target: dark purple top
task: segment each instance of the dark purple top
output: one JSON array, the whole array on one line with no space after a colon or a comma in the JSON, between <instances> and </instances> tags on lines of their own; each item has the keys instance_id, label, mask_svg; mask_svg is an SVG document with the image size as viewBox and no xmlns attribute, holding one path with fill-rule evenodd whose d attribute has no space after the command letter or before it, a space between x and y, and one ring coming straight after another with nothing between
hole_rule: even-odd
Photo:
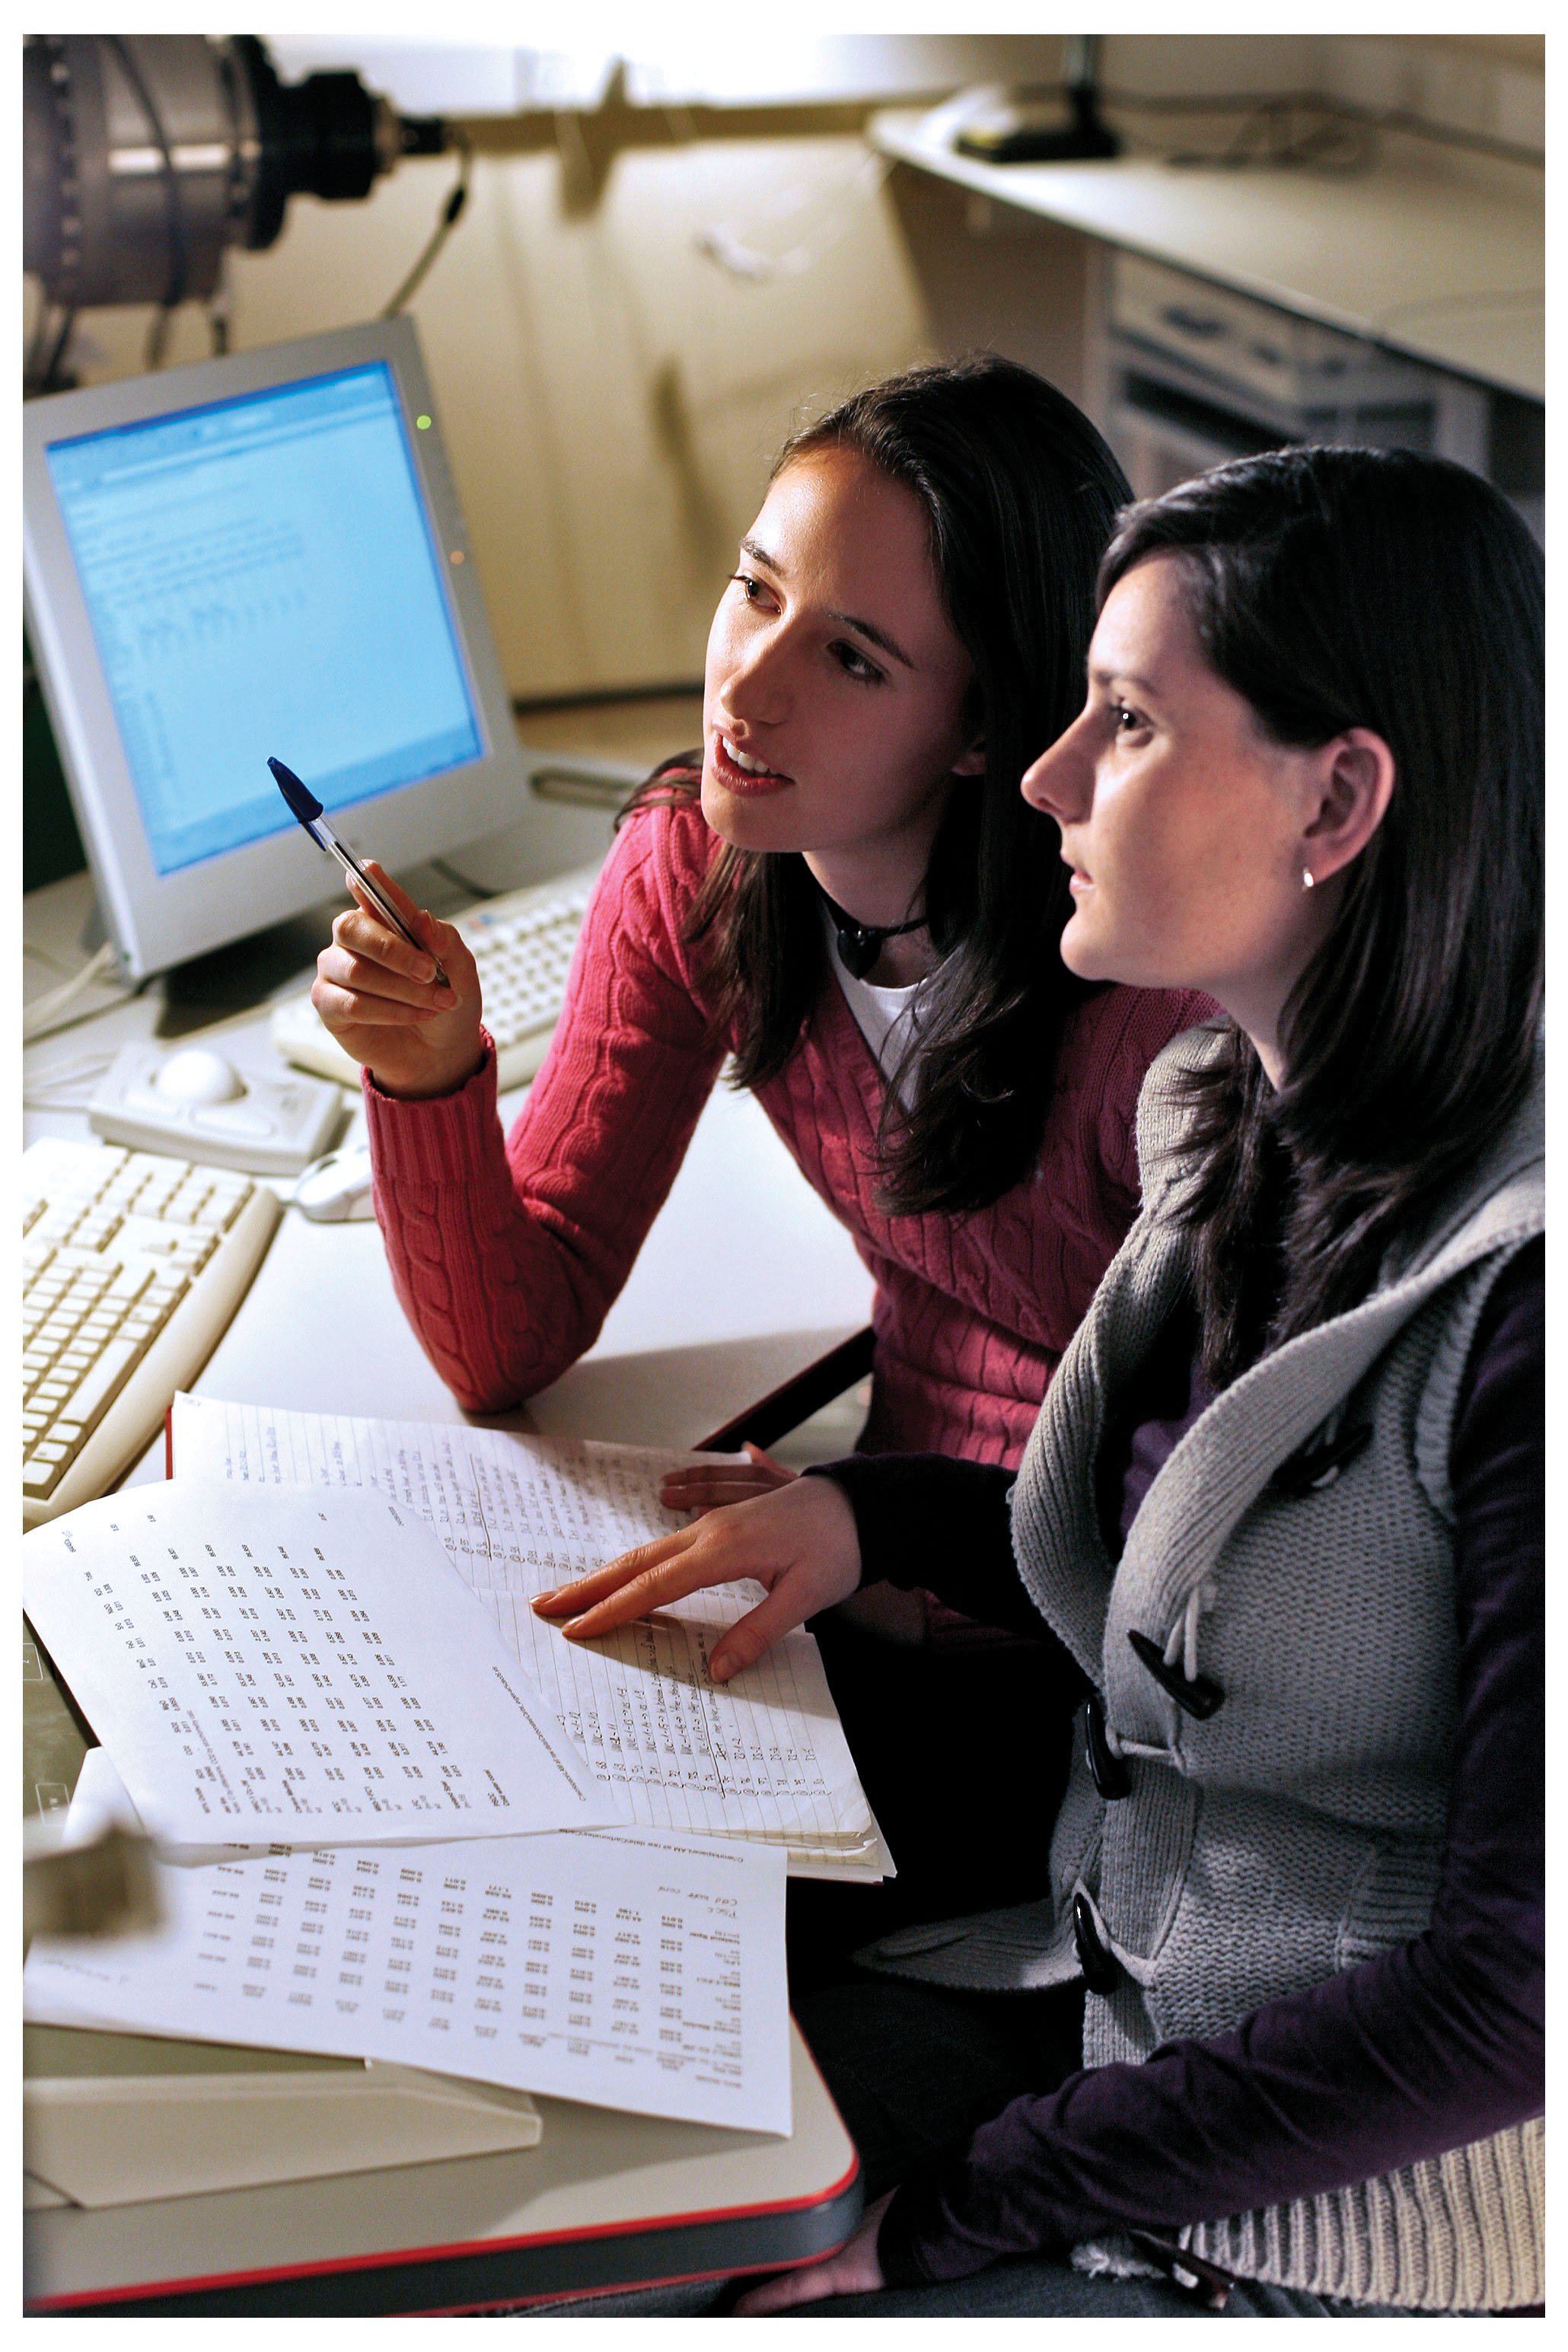
<instances>
[{"instance_id":1,"label":"dark purple top","mask_svg":"<svg viewBox=\"0 0 1568 2352\"><path fill-rule=\"evenodd\" d=\"M1494 1287L1467 1363L1450 1446L1459 1664L1452 1790L1442 1876L1429 1928L1405 1945L1256 2011L1227 2034L1164 2043L1144 2063L1079 2071L1047 2095L1026 2095L901 2185L881 2224L878 2250L889 2284L959 2278L1001 2257L1055 2248L1128 2227L1162 2231L1315 2194L1432 2157L1542 2112L1543 2093L1543 1805L1544 1243L1522 1249ZM926 1587L970 1615L1040 1634L1040 1622L1012 1562L1006 1471L938 1456L861 1457L829 1466L857 1512L865 1580ZM1115 1447L1121 1494L1108 1535L1123 1531L1155 1472L1200 1407L1166 1352L1153 1360Z\"/></svg>"}]
</instances>

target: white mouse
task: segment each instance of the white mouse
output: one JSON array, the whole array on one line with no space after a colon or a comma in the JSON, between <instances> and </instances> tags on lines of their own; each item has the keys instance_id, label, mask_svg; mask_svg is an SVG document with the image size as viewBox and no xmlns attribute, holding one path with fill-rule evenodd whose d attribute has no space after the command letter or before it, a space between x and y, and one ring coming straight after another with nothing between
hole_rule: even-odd
<instances>
[{"instance_id":1,"label":"white mouse","mask_svg":"<svg viewBox=\"0 0 1568 2352\"><path fill-rule=\"evenodd\" d=\"M236 1099L247 1091L245 1079L226 1058L208 1049L192 1046L175 1052L160 1067L153 1083L157 1095L168 1101L189 1106L214 1105Z\"/></svg>"},{"instance_id":2,"label":"white mouse","mask_svg":"<svg viewBox=\"0 0 1568 2352\"><path fill-rule=\"evenodd\" d=\"M363 1142L348 1144L316 1160L300 1174L294 1197L297 1205L307 1218L321 1222L368 1219L374 1215L372 1198L372 1160L368 1146Z\"/></svg>"}]
</instances>

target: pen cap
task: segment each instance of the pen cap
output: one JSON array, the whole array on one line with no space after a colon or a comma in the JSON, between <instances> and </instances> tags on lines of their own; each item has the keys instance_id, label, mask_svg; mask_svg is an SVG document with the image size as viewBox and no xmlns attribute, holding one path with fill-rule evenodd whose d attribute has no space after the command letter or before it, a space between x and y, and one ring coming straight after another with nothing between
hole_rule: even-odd
<instances>
[{"instance_id":1,"label":"pen cap","mask_svg":"<svg viewBox=\"0 0 1568 2352\"><path fill-rule=\"evenodd\" d=\"M288 805L300 824L308 827L322 814L322 805L294 773L279 760L269 756L268 765Z\"/></svg>"}]
</instances>

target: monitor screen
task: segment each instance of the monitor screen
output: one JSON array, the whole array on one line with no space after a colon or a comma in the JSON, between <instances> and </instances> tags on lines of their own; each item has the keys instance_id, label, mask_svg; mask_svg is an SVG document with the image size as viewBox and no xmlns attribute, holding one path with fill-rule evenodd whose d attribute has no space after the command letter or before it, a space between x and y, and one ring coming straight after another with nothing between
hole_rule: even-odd
<instances>
[{"instance_id":1,"label":"monitor screen","mask_svg":"<svg viewBox=\"0 0 1568 2352\"><path fill-rule=\"evenodd\" d=\"M382 362L48 445L47 459L113 706L155 868L163 875L293 824L262 761L275 749L332 812L477 759L482 744L389 369Z\"/></svg>"},{"instance_id":2,"label":"monitor screen","mask_svg":"<svg viewBox=\"0 0 1568 2352\"><path fill-rule=\"evenodd\" d=\"M25 576L29 637L106 924L132 977L165 969L336 896L337 872L289 814L266 765L276 755L310 786L352 845L395 869L539 820L412 321L400 317L31 401L23 407Z\"/></svg>"}]
</instances>

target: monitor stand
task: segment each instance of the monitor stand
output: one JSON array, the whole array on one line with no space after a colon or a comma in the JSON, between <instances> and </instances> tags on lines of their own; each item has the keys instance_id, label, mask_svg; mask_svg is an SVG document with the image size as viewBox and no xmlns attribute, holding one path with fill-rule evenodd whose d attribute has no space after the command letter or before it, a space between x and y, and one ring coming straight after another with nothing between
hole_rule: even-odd
<instances>
[{"instance_id":1,"label":"monitor stand","mask_svg":"<svg viewBox=\"0 0 1568 2352\"><path fill-rule=\"evenodd\" d=\"M637 777L623 762L555 760L526 811L513 824L482 840L455 847L446 857L401 870L395 877L419 904L447 920L482 897L515 890L605 856L614 837L614 809ZM178 1041L213 1024L261 1010L279 996L306 990L319 952L330 942L333 919L347 903L345 895L331 895L298 916L171 968L146 983L159 1005L154 1035L162 1042ZM40 995L84 964L107 937L90 880L85 867L27 894L24 912L24 940L35 942L40 959L28 992ZM124 1000L121 986L112 980L83 999L78 1016L110 1010Z\"/></svg>"},{"instance_id":2,"label":"monitor stand","mask_svg":"<svg viewBox=\"0 0 1568 2352\"><path fill-rule=\"evenodd\" d=\"M347 904L346 890L289 919L170 969L162 975L162 1003L155 1034L160 1040L174 1040L236 1015L261 1009L281 994L301 992L309 986L318 954L331 940L332 921ZM603 808L541 813L555 823L541 823L539 816L439 859L404 869L395 877L416 903L447 920L481 897L517 888L605 854L613 838L611 813Z\"/></svg>"},{"instance_id":3,"label":"monitor stand","mask_svg":"<svg viewBox=\"0 0 1568 2352\"><path fill-rule=\"evenodd\" d=\"M332 920L344 903L335 898L274 926L172 968L161 976L162 1001L154 1034L161 1042L181 1038L232 1017L261 1008L293 982L303 988L321 950L331 943Z\"/></svg>"}]
</instances>

